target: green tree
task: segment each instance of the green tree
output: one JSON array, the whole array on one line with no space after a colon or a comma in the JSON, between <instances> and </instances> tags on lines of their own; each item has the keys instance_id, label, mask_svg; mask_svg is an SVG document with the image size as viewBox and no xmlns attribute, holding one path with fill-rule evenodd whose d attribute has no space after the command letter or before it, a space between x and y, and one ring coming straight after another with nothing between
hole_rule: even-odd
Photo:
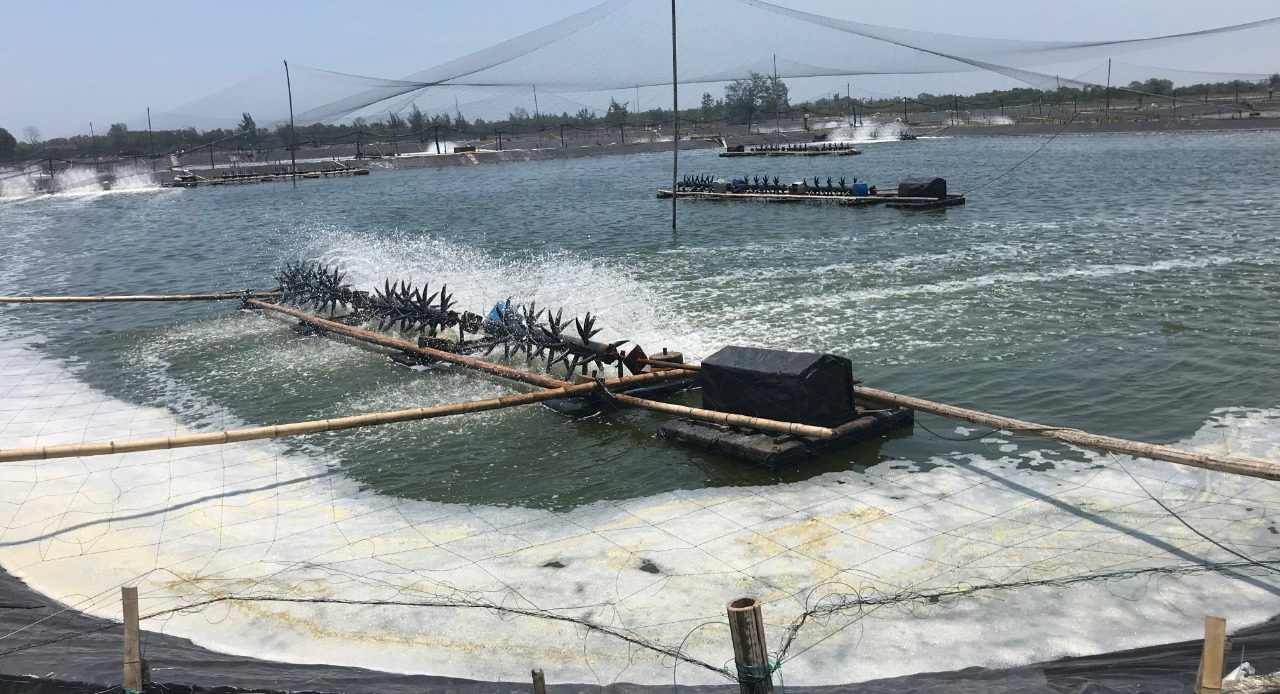
<instances>
[{"instance_id":1,"label":"green tree","mask_svg":"<svg viewBox=\"0 0 1280 694\"><path fill-rule=\"evenodd\" d=\"M701 99L700 108L700 115L704 120L712 118L715 108L715 103L712 95L708 92L704 92Z\"/></svg>"},{"instance_id":2,"label":"green tree","mask_svg":"<svg viewBox=\"0 0 1280 694\"><path fill-rule=\"evenodd\" d=\"M259 136L255 121L248 112L243 112L241 121L237 127L244 135L246 141L250 148L256 148L258 143Z\"/></svg>"},{"instance_id":3,"label":"green tree","mask_svg":"<svg viewBox=\"0 0 1280 694\"><path fill-rule=\"evenodd\" d=\"M424 141L424 132L427 126L426 117L415 103L409 114L408 121L408 125L411 132L419 134L419 142Z\"/></svg>"},{"instance_id":4,"label":"green tree","mask_svg":"<svg viewBox=\"0 0 1280 694\"><path fill-rule=\"evenodd\" d=\"M626 122L626 117L628 112L626 104L620 103L611 98L611 101L605 115L605 123L609 125L618 125Z\"/></svg>"},{"instance_id":5,"label":"green tree","mask_svg":"<svg viewBox=\"0 0 1280 694\"><path fill-rule=\"evenodd\" d=\"M10 132L3 128L0 128L0 161L11 161L16 157L17 140Z\"/></svg>"}]
</instances>

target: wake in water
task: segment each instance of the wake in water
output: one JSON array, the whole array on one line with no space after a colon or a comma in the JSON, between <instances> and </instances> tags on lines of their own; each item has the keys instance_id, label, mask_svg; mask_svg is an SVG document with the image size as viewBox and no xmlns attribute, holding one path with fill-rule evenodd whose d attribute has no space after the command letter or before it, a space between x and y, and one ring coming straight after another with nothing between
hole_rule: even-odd
<instances>
[{"instance_id":1,"label":"wake in water","mask_svg":"<svg viewBox=\"0 0 1280 694\"><path fill-rule=\"evenodd\" d=\"M74 165L55 172L51 179L48 173L36 165L17 170L0 170L0 202L14 202L44 196L75 196L98 195L109 192L144 192L162 190L155 175L149 168L139 164L116 164L108 171L96 171L92 168Z\"/></svg>"}]
</instances>

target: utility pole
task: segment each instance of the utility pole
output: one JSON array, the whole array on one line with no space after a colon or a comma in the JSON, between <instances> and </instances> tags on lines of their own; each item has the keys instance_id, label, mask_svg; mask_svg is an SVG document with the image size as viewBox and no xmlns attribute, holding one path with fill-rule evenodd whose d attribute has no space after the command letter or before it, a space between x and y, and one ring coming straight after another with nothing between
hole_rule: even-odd
<instances>
[{"instance_id":1,"label":"utility pole","mask_svg":"<svg viewBox=\"0 0 1280 694\"><path fill-rule=\"evenodd\" d=\"M778 94L778 79L776 58L776 54L773 54L773 81L771 85L771 99L775 112L775 134L779 137L781 132L780 125L780 105L777 98Z\"/></svg>"},{"instance_id":2,"label":"utility pole","mask_svg":"<svg viewBox=\"0 0 1280 694\"><path fill-rule=\"evenodd\" d=\"M147 106L148 138L148 155L151 161L153 174L156 170L153 135L150 108Z\"/></svg>"},{"instance_id":3,"label":"utility pole","mask_svg":"<svg viewBox=\"0 0 1280 694\"><path fill-rule=\"evenodd\" d=\"M1110 96L1112 60L1108 59L1107 77L1105 93L1105 102L1104 119L1109 120Z\"/></svg>"},{"instance_id":4,"label":"utility pole","mask_svg":"<svg viewBox=\"0 0 1280 694\"><path fill-rule=\"evenodd\" d=\"M286 77L290 115L290 143L291 165L291 178L295 187L297 184L297 177L296 156L297 142L292 99L291 80L287 60L284 60L284 65ZM357 157L359 149L357 144Z\"/></svg>"},{"instance_id":5,"label":"utility pole","mask_svg":"<svg viewBox=\"0 0 1280 694\"><path fill-rule=\"evenodd\" d=\"M677 61L677 35L676 12L676 0L671 0L672 64L673 114L674 125L673 131L672 194L672 230L674 234L677 229L676 198L676 188L678 173L679 136L678 84Z\"/></svg>"}]
</instances>

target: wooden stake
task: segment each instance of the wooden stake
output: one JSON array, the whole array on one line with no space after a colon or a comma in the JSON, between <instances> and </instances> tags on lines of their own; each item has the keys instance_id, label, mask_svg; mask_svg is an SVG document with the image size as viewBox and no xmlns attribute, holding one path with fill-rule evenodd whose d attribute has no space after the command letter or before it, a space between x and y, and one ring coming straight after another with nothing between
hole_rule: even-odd
<instances>
[{"instance_id":1,"label":"wooden stake","mask_svg":"<svg viewBox=\"0 0 1280 694\"><path fill-rule=\"evenodd\" d=\"M123 629L124 635L123 660L123 689L127 692L141 692L145 685L143 674L140 640L139 617L137 588L133 586L122 586Z\"/></svg>"},{"instance_id":2,"label":"wooden stake","mask_svg":"<svg viewBox=\"0 0 1280 694\"><path fill-rule=\"evenodd\" d=\"M760 600L753 597L741 597L727 603L727 610L737 676L741 694L772 694L773 690L770 665L766 645Z\"/></svg>"},{"instance_id":3,"label":"wooden stake","mask_svg":"<svg viewBox=\"0 0 1280 694\"><path fill-rule=\"evenodd\" d=\"M88 303L111 302L157 302L180 301L209 301L240 300L248 298L275 298L280 296L281 292L226 292L224 293L144 295L60 296L0 296L0 303Z\"/></svg>"},{"instance_id":4,"label":"wooden stake","mask_svg":"<svg viewBox=\"0 0 1280 694\"><path fill-rule=\"evenodd\" d=\"M1219 617L1205 616L1205 636L1194 691L1198 694L1215 694L1221 691L1226 647L1226 620Z\"/></svg>"},{"instance_id":5,"label":"wooden stake","mask_svg":"<svg viewBox=\"0 0 1280 694\"><path fill-rule=\"evenodd\" d=\"M543 671L540 669L533 669L532 674L533 690L534 694L546 694L546 685Z\"/></svg>"}]
</instances>

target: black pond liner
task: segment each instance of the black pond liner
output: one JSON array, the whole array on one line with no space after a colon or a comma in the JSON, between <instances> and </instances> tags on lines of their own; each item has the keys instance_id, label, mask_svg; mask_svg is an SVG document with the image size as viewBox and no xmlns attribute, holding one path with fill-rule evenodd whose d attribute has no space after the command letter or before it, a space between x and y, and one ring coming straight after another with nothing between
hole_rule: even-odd
<instances>
[{"instance_id":1,"label":"black pond liner","mask_svg":"<svg viewBox=\"0 0 1280 694\"><path fill-rule=\"evenodd\" d=\"M1060 660L1006 669L969 668L957 671L928 673L843 685L784 688L789 692L883 694L900 693L975 694L1187 694L1191 689L1202 645L1198 640ZM333 692L407 694L453 693L466 694L530 692L530 682L489 682L437 676L393 674L353 667L280 663L217 653L194 645L187 639L143 631L144 653L152 669L150 692L216 694L246 692ZM8 633L42 619L42 623L0 640L0 653L62 637L79 636L0 656L0 693L89 694L120 691L122 626L61 607L0 570L0 633ZM1280 618L1279 614L1267 622L1232 633L1228 670L1240 662L1241 651L1261 674L1280 670ZM673 686L618 683L603 687L593 684L548 685L548 689L559 694L613 692L671 692ZM738 692L737 685L726 681L724 685L680 686L679 690L693 693ZM856 654L852 660L830 664L834 668L857 672ZM775 684L785 684L786 665L775 676ZM423 663L430 663L430 654L423 652ZM725 632L725 651L731 649Z\"/></svg>"}]
</instances>

